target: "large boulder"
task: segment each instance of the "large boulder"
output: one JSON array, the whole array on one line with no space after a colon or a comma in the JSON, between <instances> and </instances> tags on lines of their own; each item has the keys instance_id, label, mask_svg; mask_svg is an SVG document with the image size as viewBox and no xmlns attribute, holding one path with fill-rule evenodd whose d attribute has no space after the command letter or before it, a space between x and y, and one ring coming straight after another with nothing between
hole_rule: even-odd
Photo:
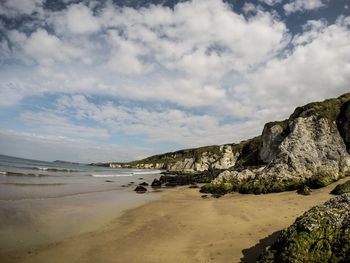
<instances>
[{"instance_id":1,"label":"large boulder","mask_svg":"<svg viewBox=\"0 0 350 263\"><path fill-rule=\"evenodd\" d=\"M345 194L334 198L322 205L316 206L305 213L300 217L296 219L295 223L281 233L277 240L272 246L267 248L265 252L258 261L260 263L289 263L306 262L310 263L329 262L350 262L350 194Z\"/></svg>"}]
</instances>

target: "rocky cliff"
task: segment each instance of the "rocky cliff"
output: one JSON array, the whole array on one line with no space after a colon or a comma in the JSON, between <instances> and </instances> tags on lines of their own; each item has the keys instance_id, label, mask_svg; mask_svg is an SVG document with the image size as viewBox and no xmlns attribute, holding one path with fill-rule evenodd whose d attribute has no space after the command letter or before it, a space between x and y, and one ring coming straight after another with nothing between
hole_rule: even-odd
<instances>
[{"instance_id":1,"label":"rocky cliff","mask_svg":"<svg viewBox=\"0 0 350 263\"><path fill-rule=\"evenodd\" d=\"M261 135L252 139L236 144L230 144L183 150L154 156L138 161L127 163L113 163L103 164L113 167L126 167L164 169L169 171L188 172L208 171L220 169L222 171L217 178L203 188L203 192L212 192L224 186L225 191L239 191L243 193L262 193L296 189L302 184L306 183L313 187L322 187L350 173L350 92L338 98L330 99L320 102L311 103L296 109L289 118L283 121L271 122L266 124Z\"/></svg>"},{"instance_id":2,"label":"rocky cliff","mask_svg":"<svg viewBox=\"0 0 350 263\"><path fill-rule=\"evenodd\" d=\"M261 138L261 142L258 149L260 162L265 164L259 167L246 166L240 169L233 167L224 171L210 184L203 187L205 192L214 192L224 184L226 189L230 189L237 190L243 193L260 193L273 192L296 189L303 184L307 184L315 188L327 185L349 174L350 168L349 144L350 140L350 94L346 94L338 98L314 103L297 108L291 116L285 121L270 123L265 125Z\"/></svg>"},{"instance_id":3,"label":"rocky cliff","mask_svg":"<svg viewBox=\"0 0 350 263\"><path fill-rule=\"evenodd\" d=\"M236 144L214 145L191 149L187 149L153 156L137 161L126 163L110 163L96 164L99 165L108 166L114 168L130 168L153 169L163 169L168 171L189 172L200 172L220 169L224 170L234 166L237 163L245 165L245 164L250 162L255 164L257 156L257 147L261 137L258 137Z\"/></svg>"},{"instance_id":4,"label":"rocky cliff","mask_svg":"<svg viewBox=\"0 0 350 263\"><path fill-rule=\"evenodd\" d=\"M324 205L317 206L306 212L300 217L296 219L295 223L281 233L274 244L268 248L257 262L266 263L311 262L350 262L350 194L344 194L326 202Z\"/></svg>"}]
</instances>

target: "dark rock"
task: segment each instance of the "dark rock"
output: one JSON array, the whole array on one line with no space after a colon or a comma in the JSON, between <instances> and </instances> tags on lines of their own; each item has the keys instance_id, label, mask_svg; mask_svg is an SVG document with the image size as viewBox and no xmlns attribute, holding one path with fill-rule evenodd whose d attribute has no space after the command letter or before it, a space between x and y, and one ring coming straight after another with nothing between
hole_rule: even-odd
<instances>
[{"instance_id":1,"label":"dark rock","mask_svg":"<svg viewBox=\"0 0 350 263\"><path fill-rule=\"evenodd\" d=\"M128 187L128 185L123 185L120 187Z\"/></svg>"},{"instance_id":2,"label":"dark rock","mask_svg":"<svg viewBox=\"0 0 350 263\"><path fill-rule=\"evenodd\" d=\"M350 193L350 180L342 184L337 185L331 192L331 194L336 195L340 195L346 193Z\"/></svg>"},{"instance_id":3,"label":"dark rock","mask_svg":"<svg viewBox=\"0 0 350 263\"><path fill-rule=\"evenodd\" d=\"M149 184L145 182L144 182L138 185L142 186L149 186Z\"/></svg>"},{"instance_id":4,"label":"dark rock","mask_svg":"<svg viewBox=\"0 0 350 263\"><path fill-rule=\"evenodd\" d=\"M137 179L142 180L144 179L141 177Z\"/></svg>"},{"instance_id":5,"label":"dark rock","mask_svg":"<svg viewBox=\"0 0 350 263\"><path fill-rule=\"evenodd\" d=\"M109 183L113 182L115 181L108 180L104 181Z\"/></svg>"},{"instance_id":6,"label":"dark rock","mask_svg":"<svg viewBox=\"0 0 350 263\"><path fill-rule=\"evenodd\" d=\"M297 193L303 195L309 195L311 194L311 190L307 185L303 184L297 189Z\"/></svg>"},{"instance_id":7,"label":"dark rock","mask_svg":"<svg viewBox=\"0 0 350 263\"><path fill-rule=\"evenodd\" d=\"M160 180L156 179L154 179L151 185L152 187L156 188L157 187L161 187L162 184Z\"/></svg>"},{"instance_id":8,"label":"dark rock","mask_svg":"<svg viewBox=\"0 0 350 263\"><path fill-rule=\"evenodd\" d=\"M189 186L189 188L199 188L199 186L197 185L193 185Z\"/></svg>"},{"instance_id":9,"label":"dark rock","mask_svg":"<svg viewBox=\"0 0 350 263\"><path fill-rule=\"evenodd\" d=\"M223 196L223 194L212 194L211 196L215 198L219 198Z\"/></svg>"},{"instance_id":10,"label":"dark rock","mask_svg":"<svg viewBox=\"0 0 350 263\"><path fill-rule=\"evenodd\" d=\"M133 190L138 193L143 193L147 192L147 189L145 187L141 186L138 186Z\"/></svg>"},{"instance_id":11,"label":"dark rock","mask_svg":"<svg viewBox=\"0 0 350 263\"><path fill-rule=\"evenodd\" d=\"M350 153L350 101L349 101L345 103L341 106L340 113L338 116L337 121L337 126L340 133L346 145L348 153Z\"/></svg>"},{"instance_id":12,"label":"dark rock","mask_svg":"<svg viewBox=\"0 0 350 263\"><path fill-rule=\"evenodd\" d=\"M208 195L201 195L201 198L208 198Z\"/></svg>"},{"instance_id":13,"label":"dark rock","mask_svg":"<svg viewBox=\"0 0 350 263\"><path fill-rule=\"evenodd\" d=\"M217 175L222 171L218 169L209 169L211 170L200 172L182 172L184 173L176 172L177 173L168 172L164 173L159 179L162 185L163 184L169 183L171 186L176 185L182 186L183 185L193 185L199 183L206 183L210 182L217 177Z\"/></svg>"},{"instance_id":14,"label":"dark rock","mask_svg":"<svg viewBox=\"0 0 350 263\"><path fill-rule=\"evenodd\" d=\"M317 174L307 180L306 184L311 188L314 189L322 188L329 185L337 180L331 175L326 173L323 174Z\"/></svg>"},{"instance_id":15,"label":"dark rock","mask_svg":"<svg viewBox=\"0 0 350 263\"><path fill-rule=\"evenodd\" d=\"M177 186L176 182L169 182L164 185L167 187L176 187Z\"/></svg>"}]
</instances>

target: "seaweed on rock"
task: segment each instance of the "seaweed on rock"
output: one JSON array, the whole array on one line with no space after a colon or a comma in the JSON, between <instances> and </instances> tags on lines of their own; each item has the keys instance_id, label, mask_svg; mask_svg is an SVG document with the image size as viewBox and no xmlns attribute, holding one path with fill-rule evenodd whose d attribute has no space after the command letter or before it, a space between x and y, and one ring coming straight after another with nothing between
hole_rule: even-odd
<instances>
[{"instance_id":1,"label":"seaweed on rock","mask_svg":"<svg viewBox=\"0 0 350 263\"><path fill-rule=\"evenodd\" d=\"M310 263L323 262L350 262L350 194L344 194L330 200L324 204L313 208L306 212L300 217L296 219L295 223L283 231L272 246L267 248L258 261L260 263L287 263L306 262Z\"/></svg>"}]
</instances>

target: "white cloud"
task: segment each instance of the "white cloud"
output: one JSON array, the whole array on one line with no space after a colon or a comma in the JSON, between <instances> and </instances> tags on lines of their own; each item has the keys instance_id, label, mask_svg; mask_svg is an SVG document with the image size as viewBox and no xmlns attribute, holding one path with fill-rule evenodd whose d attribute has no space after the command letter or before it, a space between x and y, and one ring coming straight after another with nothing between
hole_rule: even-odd
<instances>
[{"instance_id":1,"label":"white cloud","mask_svg":"<svg viewBox=\"0 0 350 263\"><path fill-rule=\"evenodd\" d=\"M23 33L19 32L16 30L9 32L9 35L16 47L24 53L14 55L22 59L26 62L34 61L45 66L49 66L59 62L66 62L70 60L79 58L83 54L80 49L70 44L63 41L56 36L48 33L45 29L38 29L29 36L28 37Z\"/></svg>"},{"instance_id":2,"label":"white cloud","mask_svg":"<svg viewBox=\"0 0 350 263\"><path fill-rule=\"evenodd\" d=\"M59 134L67 136L74 138L85 138L106 139L110 136L107 130L102 128L95 128L84 126L78 125L73 123L64 116L60 116L54 113L42 111L40 112L24 111L26 112L21 113L21 119L30 126L33 130L42 132L53 135L59 135Z\"/></svg>"},{"instance_id":3,"label":"white cloud","mask_svg":"<svg viewBox=\"0 0 350 263\"><path fill-rule=\"evenodd\" d=\"M44 1L45 0L4 0L0 2L0 14L11 17L13 17L17 15L30 15L36 12L38 13L42 13L43 12L43 8L42 8Z\"/></svg>"},{"instance_id":4,"label":"white cloud","mask_svg":"<svg viewBox=\"0 0 350 263\"><path fill-rule=\"evenodd\" d=\"M113 49L107 62L107 69L111 70L111 71L123 74L138 74L136 75L143 74L149 72L152 68L152 66L146 63L141 61L140 57L146 52L142 44L126 40L121 37L115 32L110 32L110 37L112 44L115 43Z\"/></svg>"},{"instance_id":5,"label":"white cloud","mask_svg":"<svg viewBox=\"0 0 350 263\"><path fill-rule=\"evenodd\" d=\"M190 146L199 146L209 144L227 143L233 140L238 141L244 138L248 135L253 136L259 133L261 129L257 124L260 120L255 118L243 124L228 124L220 123L218 116L211 116L207 114L192 114L178 109L170 108L150 109L139 107L132 107L118 106L111 102L105 102L100 105L90 102L82 95L62 96L57 102L57 109L70 115L74 115L82 119L92 120L99 123L103 126L108 128L111 133L121 133L131 135L146 135L145 142L152 143L173 143ZM246 131L247 127L249 127L249 132ZM256 126L256 128L251 127Z\"/></svg>"},{"instance_id":6,"label":"white cloud","mask_svg":"<svg viewBox=\"0 0 350 263\"><path fill-rule=\"evenodd\" d=\"M57 31L61 32L68 31L73 34L88 34L96 32L101 28L100 20L96 17L94 15L91 9L87 6L82 3L77 4L73 4L68 6L68 8L60 12L53 14L51 19L55 26Z\"/></svg>"},{"instance_id":7,"label":"white cloud","mask_svg":"<svg viewBox=\"0 0 350 263\"><path fill-rule=\"evenodd\" d=\"M31 86L45 86L46 90L72 93L81 92L127 98L134 100L169 101L185 107L209 106L225 113L232 108L226 84L234 76L239 76L262 64L278 54L288 42L289 38L285 25L271 14L258 10L256 14L248 19L233 12L228 5L219 0L196 0L177 4L174 9L158 6L136 10L131 8L116 8L108 6L94 15L90 10L90 14L102 30L98 36L91 37L88 30L82 30L75 34L70 30L65 30L61 23L75 5L66 10L49 14L49 21L57 29L57 35L51 34L42 29L38 29L28 37L17 31L11 32L12 39L17 45L16 53L25 61L33 59L41 65L32 74L38 76L39 80ZM78 8L87 9L81 3ZM259 42L259 48L255 47Z\"/></svg>"},{"instance_id":8,"label":"white cloud","mask_svg":"<svg viewBox=\"0 0 350 263\"><path fill-rule=\"evenodd\" d=\"M285 4L283 7L287 15L297 12L303 12L307 11L314 10L324 7L328 4L329 0L294 0L289 3Z\"/></svg>"},{"instance_id":9,"label":"white cloud","mask_svg":"<svg viewBox=\"0 0 350 263\"><path fill-rule=\"evenodd\" d=\"M312 22L312 26L306 31L296 36L293 42L295 45L294 49L285 57L273 59L266 64L266 66L246 76L247 82L240 85L235 88L237 92L246 94L252 97L253 104L259 101L260 107L274 109L280 111L279 107L283 107L291 112L295 106L308 102L329 97L333 97L349 91L348 83L350 82L350 45L350 32L348 29L346 19L340 19L336 24L332 25L326 26L321 22Z\"/></svg>"},{"instance_id":10,"label":"white cloud","mask_svg":"<svg viewBox=\"0 0 350 263\"><path fill-rule=\"evenodd\" d=\"M56 160L63 160L90 163L95 162L114 161L117 159L121 161L128 161L135 158L140 159L155 153L146 149L139 147L130 146L126 148L120 145L114 144L99 144L91 140L73 139L62 136L41 135L33 133L19 132L12 130L8 130L0 129L0 153L7 155L51 161Z\"/></svg>"},{"instance_id":11,"label":"white cloud","mask_svg":"<svg viewBox=\"0 0 350 263\"><path fill-rule=\"evenodd\" d=\"M14 30L7 32L11 45L1 41L0 62L13 59L10 63L1 63L0 80L0 106L16 106L23 98L50 95L51 99L66 94L55 105L45 102L46 112L35 110L23 112L21 121L26 121L34 132L55 136L61 133L68 139L80 136L102 140L123 134L135 135L149 143L170 143L193 146L231 142L259 134L264 122L287 117L296 106L311 101L335 96L348 91L350 54L349 46L350 40L348 25L350 18L342 17L334 24L328 24L322 20L310 21L303 27L303 31L292 38L284 22L276 15L263 10L260 5L245 5L248 17L233 12L229 5L220 0L194 0L176 4L173 9L161 6L153 6L138 9L113 7L111 3L96 12L88 4L72 4L65 10L54 12L46 10L44 21L51 30L45 29L39 23L33 23L34 30L29 32ZM322 7L327 1L303 1L297 0L284 5L287 13L301 12ZM260 0L269 5L279 4L278 0ZM76 124L75 121L88 121L87 125Z\"/></svg>"},{"instance_id":12,"label":"white cloud","mask_svg":"<svg viewBox=\"0 0 350 263\"><path fill-rule=\"evenodd\" d=\"M259 1L271 6L275 6L274 5L282 3L282 0L259 0Z\"/></svg>"}]
</instances>

